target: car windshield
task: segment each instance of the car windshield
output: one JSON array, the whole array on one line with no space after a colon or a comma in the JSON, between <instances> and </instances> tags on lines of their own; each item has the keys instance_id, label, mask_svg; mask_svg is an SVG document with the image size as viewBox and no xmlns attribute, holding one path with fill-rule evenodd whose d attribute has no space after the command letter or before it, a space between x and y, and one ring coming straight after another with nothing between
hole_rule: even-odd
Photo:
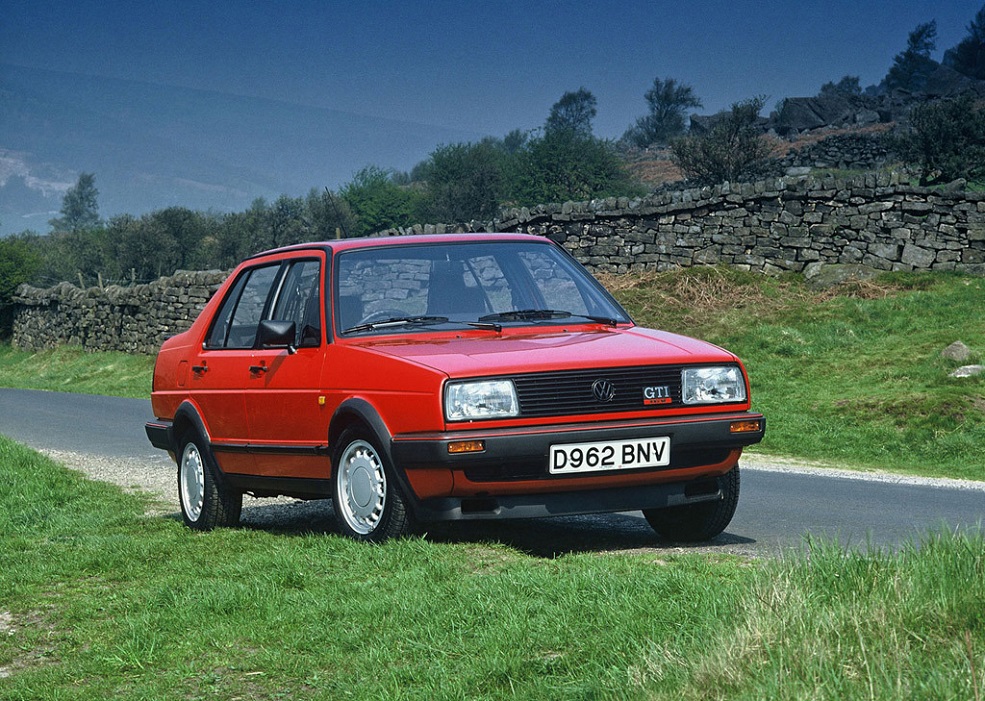
<instances>
[{"instance_id":1,"label":"car windshield","mask_svg":"<svg viewBox=\"0 0 985 701\"><path fill-rule=\"evenodd\" d=\"M551 243L501 241L383 246L343 252L337 256L334 280L336 331L344 335L406 333L465 326L495 330L516 326L564 324L580 321L610 325L631 322L625 311L579 263Z\"/></svg>"}]
</instances>

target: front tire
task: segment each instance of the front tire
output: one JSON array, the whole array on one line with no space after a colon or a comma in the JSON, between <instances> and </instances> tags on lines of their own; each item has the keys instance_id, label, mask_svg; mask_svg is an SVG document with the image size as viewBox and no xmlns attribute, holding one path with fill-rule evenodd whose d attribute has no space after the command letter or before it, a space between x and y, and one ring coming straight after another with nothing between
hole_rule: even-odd
<instances>
[{"instance_id":1,"label":"front tire","mask_svg":"<svg viewBox=\"0 0 985 701\"><path fill-rule=\"evenodd\" d=\"M180 447L178 467L178 491L183 521L191 529L206 531L218 527L236 526L239 522L242 505L242 493L225 485L212 455L206 443L195 430L183 437Z\"/></svg>"},{"instance_id":2,"label":"front tire","mask_svg":"<svg viewBox=\"0 0 985 701\"><path fill-rule=\"evenodd\" d=\"M404 496L386 456L374 435L361 426L353 426L342 432L333 456L333 507L340 530L345 535L359 541L377 542L406 535L412 531L412 518Z\"/></svg>"},{"instance_id":3,"label":"front tire","mask_svg":"<svg viewBox=\"0 0 985 701\"><path fill-rule=\"evenodd\" d=\"M643 515L654 530L664 539L683 542L699 542L709 540L722 533L729 524L736 510L740 488L739 466L737 465L728 472L718 478L718 485L722 495L721 500L667 508L643 510Z\"/></svg>"}]
</instances>

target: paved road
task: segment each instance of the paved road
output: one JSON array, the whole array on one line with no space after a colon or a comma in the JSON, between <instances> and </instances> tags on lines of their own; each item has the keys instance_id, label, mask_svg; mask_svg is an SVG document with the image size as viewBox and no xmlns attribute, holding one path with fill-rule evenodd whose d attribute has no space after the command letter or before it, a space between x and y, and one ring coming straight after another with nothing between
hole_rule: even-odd
<instances>
[{"instance_id":1,"label":"paved road","mask_svg":"<svg viewBox=\"0 0 985 701\"><path fill-rule=\"evenodd\" d=\"M966 484L867 476L850 473L820 473L751 456L743 461L742 490L738 511L728 530L709 547L729 552L770 553L803 546L806 536L836 539L843 545L893 547L939 528L980 529L985 521L985 483ZM96 396L0 389L0 433L38 449L79 452L146 465L146 471L161 474L165 469L169 481L174 470L164 454L148 445L142 423L151 416L150 402ZM559 518L527 522L497 522L456 524L435 529L434 537L444 540L498 539L537 554L552 555L569 551L665 548L638 513ZM275 524L261 516L252 518L262 526L333 531L330 506L317 502L276 511Z\"/></svg>"}]
</instances>

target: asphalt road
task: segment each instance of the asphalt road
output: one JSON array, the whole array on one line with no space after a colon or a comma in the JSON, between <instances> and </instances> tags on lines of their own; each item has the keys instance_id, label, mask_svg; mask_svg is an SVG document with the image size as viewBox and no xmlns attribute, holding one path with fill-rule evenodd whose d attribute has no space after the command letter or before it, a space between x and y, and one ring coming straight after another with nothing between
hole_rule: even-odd
<instances>
[{"instance_id":1,"label":"asphalt road","mask_svg":"<svg viewBox=\"0 0 985 701\"><path fill-rule=\"evenodd\" d=\"M985 483L963 483L810 469L749 455L743 462L741 493L738 510L727 532L700 548L762 555L805 546L807 538L835 540L844 546L894 548L941 528L980 530L985 522ZM83 395L0 389L0 433L39 450L68 451L145 464L148 472L174 471L165 454L150 447L143 430L143 423L152 417L149 401ZM497 539L537 554L549 556L572 551L651 549L683 549L678 545L661 543L639 514L554 518L534 521L451 524L433 529L433 537L443 540ZM260 519L261 527L333 531L330 505L316 502L276 511L275 521Z\"/></svg>"}]
</instances>

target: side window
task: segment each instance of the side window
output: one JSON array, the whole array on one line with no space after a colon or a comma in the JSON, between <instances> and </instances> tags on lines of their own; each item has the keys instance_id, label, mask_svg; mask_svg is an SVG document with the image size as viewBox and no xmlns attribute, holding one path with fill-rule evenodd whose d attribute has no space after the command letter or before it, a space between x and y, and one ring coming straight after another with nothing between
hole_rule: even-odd
<instances>
[{"instance_id":1,"label":"side window","mask_svg":"<svg viewBox=\"0 0 985 701\"><path fill-rule=\"evenodd\" d=\"M280 268L280 264L275 264L247 270L231 289L218 314L206 342L206 348L214 349L223 348L253 348L258 327Z\"/></svg>"},{"instance_id":2,"label":"side window","mask_svg":"<svg viewBox=\"0 0 985 701\"><path fill-rule=\"evenodd\" d=\"M292 264L285 276L274 309L269 318L280 321L293 321L296 327L295 347L318 347L321 339L321 316L319 288L319 280L320 266L318 260L302 260Z\"/></svg>"}]
</instances>

